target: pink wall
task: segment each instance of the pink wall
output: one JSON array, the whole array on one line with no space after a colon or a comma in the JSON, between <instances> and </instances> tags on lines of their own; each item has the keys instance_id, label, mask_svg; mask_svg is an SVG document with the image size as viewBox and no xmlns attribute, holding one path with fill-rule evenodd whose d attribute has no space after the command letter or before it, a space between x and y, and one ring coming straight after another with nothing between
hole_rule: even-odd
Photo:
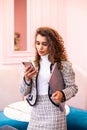
<instances>
[{"instance_id":1,"label":"pink wall","mask_svg":"<svg viewBox=\"0 0 87 130\"><path fill-rule=\"evenodd\" d=\"M69 57L70 61L72 62L74 66L76 66L75 70L76 76L76 82L78 86L78 92L76 96L77 97L72 98L69 102L70 105L84 109L86 109L87 111L87 98L86 94L87 82L87 0L67 0L66 4L67 9L66 14L67 12L67 31L66 29L67 34L66 36L67 42L67 50Z\"/></svg>"},{"instance_id":2,"label":"pink wall","mask_svg":"<svg viewBox=\"0 0 87 130\"><path fill-rule=\"evenodd\" d=\"M20 46L20 50L26 50L27 40L27 33L26 35L27 31L27 24L26 26L27 22L27 17L26 16L27 14L26 9L27 11L26 4L26 0L14 0L14 30L15 32L19 32L21 36Z\"/></svg>"},{"instance_id":3,"label":"pink wall","mask_svg":"<svg viewBox=\"0 0 87 130\"><path fill-rule=\"evenodd\" d=\"M80 67L83 68L86 73L87 73L87 0L67 0L67 13L66 11L67 15L67 48L70 60L75 64L76 64Z\"/></svg>"}]
</instances>

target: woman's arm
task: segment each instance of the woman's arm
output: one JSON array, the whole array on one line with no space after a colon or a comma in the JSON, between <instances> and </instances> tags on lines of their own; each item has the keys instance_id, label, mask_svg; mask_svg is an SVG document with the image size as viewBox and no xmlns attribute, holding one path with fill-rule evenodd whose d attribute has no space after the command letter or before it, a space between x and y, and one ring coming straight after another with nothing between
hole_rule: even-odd
<instances>
[{"instance_id":1,"label":"woman's arm","mask_svg":"<svg viewBox=\"0 0 87 130\"><path fill-rule=\"evenodd\" d=\"M25 96L29 94L32 86L32 80L26 81L25 82L25 78L24 76L20 85L20 92Z\"/></svg>"},{"instance_id":2,"label":"woman's arm","mask_svg":"<svg viewBox=\"0 0 87 130\"><path fill-rule=\"evenodd\" d=\"M75 96L78 91L78 87L75 83L75 73L72 67L72 64L69 62L63 62L62 65L63 63L63 68L62 73L65 85L65 89L62 90L63 94L64 93L66 101L67 100L68 100L74 96Z\"/></svg>"},{"instance_id":3,"label":"woman's arm","mask_svg":"<svg viewBox=\"0 0 87 130\"><path fill-rule=\"evenodd\" d=\"M24 71L24 75L22 79L22 81L20 85L20 92L25 96L29 94L31 90L32 87L33 77L37 74L37 70L31 66L25 66Z\"/></svg>"}]
</instances>

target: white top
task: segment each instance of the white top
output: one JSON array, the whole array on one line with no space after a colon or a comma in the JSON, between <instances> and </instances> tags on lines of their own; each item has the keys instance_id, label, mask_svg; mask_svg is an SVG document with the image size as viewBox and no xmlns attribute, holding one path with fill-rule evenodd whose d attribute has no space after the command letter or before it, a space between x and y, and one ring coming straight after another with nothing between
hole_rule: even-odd
<instances>
[{"instance_id":1,"label":"white top","mask_svg":"<svg viewBox=\"0 0 87 130\"><path fill-rule=\"evenodd\" d=\"M44 55L46 56L41 56L40 69L38 76L37 82L38 90L38 94L40 95L44 95L48 94L48 83L50 76L50 67L51 63L48 59L48 55Z\"/></svg>"}]
</instances>

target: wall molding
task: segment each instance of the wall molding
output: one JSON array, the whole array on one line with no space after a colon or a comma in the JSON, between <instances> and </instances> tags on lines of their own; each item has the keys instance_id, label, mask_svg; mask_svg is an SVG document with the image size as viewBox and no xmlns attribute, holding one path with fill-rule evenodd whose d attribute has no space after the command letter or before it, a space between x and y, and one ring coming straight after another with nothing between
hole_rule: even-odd
<instances>
[{"instance_id":1,"label":"wall molding","mask_svg":"<svg viewBox=\"0 0 87 130\"><path fill-rule=\"evenodd\" d=\"M27 58L32 58L34 55L34 50L33 45L34 41L34 34L37 27L42 26L50 26L56 29L64 36L62 37L66 37L66 18L66 6L62 6L64 5L64 0L63 1L59 0L43 0L45 1L37 0L27 0L27 50L25 51L14 51L14 14L14 0L0 0L0 13L2 20L1 18L0 23L1 29L0 27L1 39L0 57L1 60L0 61L1 64L15 64L20 63L24 60L29 59ZM43 3L43 7L42 5Z\"/></svg>"}]
</instances>

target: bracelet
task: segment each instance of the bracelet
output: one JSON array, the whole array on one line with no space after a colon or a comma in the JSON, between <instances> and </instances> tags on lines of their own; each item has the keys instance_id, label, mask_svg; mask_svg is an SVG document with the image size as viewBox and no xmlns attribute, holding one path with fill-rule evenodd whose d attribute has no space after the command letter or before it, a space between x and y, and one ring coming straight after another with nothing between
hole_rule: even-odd
<instances>
[{"instance_id":1,"label":"bracelet","mask_svg":"<svg viewBox=\"0 0 87 130\"><path fill-rule=\"evenodd\" d=\"M65 95L63 91L61 91L63 95L62 102L66 101L66 99Z\"/></svg>"}]
</instances>

